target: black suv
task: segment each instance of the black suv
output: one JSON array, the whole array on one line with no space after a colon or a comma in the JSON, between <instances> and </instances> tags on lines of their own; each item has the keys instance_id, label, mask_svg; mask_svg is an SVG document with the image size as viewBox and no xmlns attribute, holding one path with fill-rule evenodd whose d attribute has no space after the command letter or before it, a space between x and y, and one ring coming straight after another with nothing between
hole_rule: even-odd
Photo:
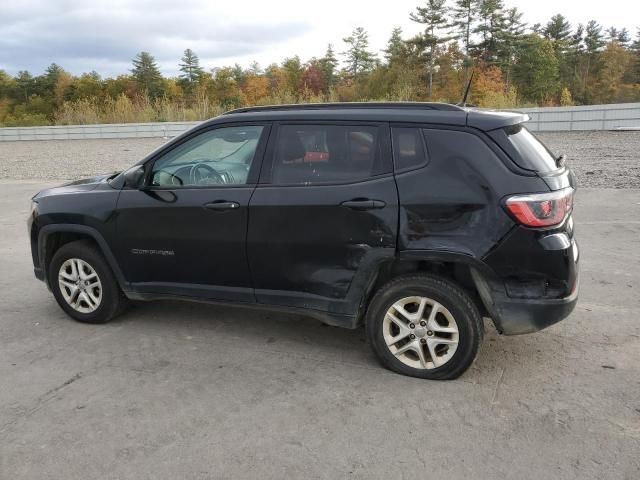
<instances>
[{"instance_id":1,"label":"black suv","mask_svg":"<svg viewBox=\"0 0 640 480\"><path fill-rule=\"evenodd\" d=\"M34 195L29 227L35 276L45 281L63 310L77 321L103 323L121 313L128 300L183 299L260 306L309 314L328 324L352 329L365 324L369 341L382 363L398 373L431 379L455 379L471 365L483 338L483 317L490 317L499 333L520 334L540 330L566 317L576 305L578 289L578 248L573 237L572 204L575 186L573 173L522 125L529 118L524 114L484 111L437 103L357 103L261 107L236 110L202 123L162 146L125 172L78 181Z\"/></svg>"}]
</instances>

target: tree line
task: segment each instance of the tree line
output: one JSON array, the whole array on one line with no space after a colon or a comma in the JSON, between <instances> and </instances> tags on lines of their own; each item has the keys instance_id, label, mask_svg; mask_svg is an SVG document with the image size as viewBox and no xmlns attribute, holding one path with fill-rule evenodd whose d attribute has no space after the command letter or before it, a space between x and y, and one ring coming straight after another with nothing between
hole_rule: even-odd
<instances>
[{"instance_id":1,"label":"tree line","mask_svg":"<svg viewBox=\"0 0 640 480\"><path fill-rule=\"evenodd\" d=\"M303 61L297 55L263 68L256 63L245 69L239 65L205 68L194 51L186 49L178 65L180 74L170 79L162 75L153 56L146 51L136 54L129 73L104 79L95 71L74 77L54 62L38 77L22 70L13 77L0 69L0 126L15 126L152 121L200 120L239 106L302 102L382 100L459 102L466 84L473 75L473 84L468 102L483 107L503 108L526 106L576 105L640 101L640 27L633 37L627 29L601 26L594 20L574 26L561 14L553 15L546 24L526 25L518 8L508 8L502 0L426 0L408 16L422 28L420 34L407 38L399 27L393 29L386 46L380 53L370 47L368 32L360 26L342 40L339 47L329 44L323 57Z\"/></svg>"}]
</instances>

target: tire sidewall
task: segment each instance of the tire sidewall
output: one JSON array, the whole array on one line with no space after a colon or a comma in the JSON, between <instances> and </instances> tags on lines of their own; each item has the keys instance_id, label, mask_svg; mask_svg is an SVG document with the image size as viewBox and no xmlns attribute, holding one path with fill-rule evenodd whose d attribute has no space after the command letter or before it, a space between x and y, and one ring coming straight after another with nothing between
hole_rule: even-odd
<instances>
[{"instance_id":1,"label":"tire sidewall","mask_svg":"<svg viewBox=\"0 0 640 480\"><path fill-rule=\"evenodd\" d=\"M415 279L409 279L405 282L397 282L389 288L383 288L380 294L374 298L367 315L367 329L369 340L384 365L392 370L405 375L422 378L435 379L452 379L457 377L465 371L473 361L477 353L482 334L478 325L479 313L466 302L463 294L455 285L438 279L435 284L433 279L426 276L423 280ZM399 299L411 296L418 296L427 297L436 301L448 309L454 318L458 328L459 336L459 342L456 351L446 364L432 369L416 369L405 364L394 355L387 346L383 334L383 321L387 311ZM439 284L445 284L447 288L438 288Z\"/></svg>"}]
</instances>

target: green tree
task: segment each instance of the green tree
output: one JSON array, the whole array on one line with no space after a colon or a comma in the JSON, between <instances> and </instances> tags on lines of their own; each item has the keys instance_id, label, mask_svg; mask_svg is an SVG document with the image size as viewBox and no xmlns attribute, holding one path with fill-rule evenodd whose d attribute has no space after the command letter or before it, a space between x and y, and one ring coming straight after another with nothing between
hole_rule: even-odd
<instances>
[{"instance_id":1,"label":"green tree","mask_svg":"<svg viewBox=\"0 0 640 480\"><path fill-rule=\"evenodd\" d=\"M34 84L34 79L32 75L27 71L23 70L19 71L15 79L17 88L20 93L20 97L24 99L24 103L27 103L32 91Z\"/></svg>"},{"instance_id":2,"label":"green tree","mask_svg":"<svg viewBox=\"0 0 640 480\"><path fill-rule=\"evenodd\" d=\"M293 57L287 58L283 61L281 66L283 71L286 82L286 91L295 94L298 92L304 71L300 58L297 55Z\"/></svg>"},{"instance_id":3,"label":"green tree","mask_svg":"<svg viewBox=\"0 0 640 480\"><path fill-rule=\"evenodd\" d=\"M213 68L213 73L210 84L210 90L215 101L224 109L232 109L240 106L242 102L240 89L237 81L235 77L236 73L232 67Z\"/></svg>"},{"instance_id":4,"label":"green tree","mask_svg":"<svg viewBox=\"0 0 640 480\"><path fill-rule=\"evenodd\" d=\"M5 71L0 69L0 98L6 97L10 97L13 92L15 88L15 80Z\"/></svg>"},{"instance_id":5,"label":"green tree","mask_svg":"<svg viewBox=\"0 0 640 480\"><path fill-rule=\"evenodd\" d=\"M161 94L162 77L153 56L149 53L144 51L137 54L132 61L133 67L131 70L132 76L137 84L139 89L146 92L150 97L155 98Z\"/></svg>"},{"instance_id":6,"label":"green tree","mask_svg":"<svg viewBox=\"0 0 640 480\"><path fill-rule=\"evenodd\" d=\"M562 14L557 14L552 17L543 30L544 36L552 42L555 52L564 53L568 47L571 35L571 25Z\"/></svg>"},{"instance_id":7,"label":"green tree","mask_svg":"<svg viewBox=\"0 0 640 480\"><path fill-rule=\"evenodd\" d=\"M586 64L584 68L584 72L582 82L584 90L584 99L587 103L591 103L592 90L594 86L591 81L597 75L599 67L599 56L602 48L605 44L604 38L602 32L602 27L596 21L592 20L587 23L585 30L584 42L586 53Z\"/></svg>"},{"instance_id":8,"label":"green tree","mask_svg":"<svg viewBox=\"0 0 640 480\"><path fill-rule=\"evenodd\" d=\"M630 47L630 51L632 55L631 65L626 75L626 79L629 83L636 84L640 84L640 26L637 31L636 38Z\"/></svg>"},{"instance_id":9,"label":"green tree","mask_svg":"<svg viewBox=\"0 0 640 480\"><path fill-rule=\"evenodd\" d=\"M624 74L632 60L631 54L622 47L618 42L614 40L608 43L600 56L601 66L599 70L594 97L597 102L606 103L614 103L620 101L619 94L623 81Z\"/></svg>"},{"instance_id":10,"label":"green tree","mask_svg":"<svg viewBox=\"0 0 640 480\"><path fill-rule=\"evenodd\" d=\"M503 0L481 0L478 11L479 22L473 32L480 35L481 39L476 48L478 57L484 62L488 64L495 63L498 59L498 40L502 31L504 30L504 7Z\"/></svg>"},{"instance_id":11,"label":"green tree","mask_svg":"<svg viewBox=\"0 0 640 480\"><path fill-rule=\"evenodd\" d=\"M425 7L416 7L416 11L410 14L410 19L415 22L425 26L424 32L411 41L420 46L426 54L428 67L428 97L431 98L433 90L433 77L436 60L435 56L437 46L449 40L451 38L441 35L441 30L448 26L447 15L448 9L446 5L446 0L426 0Z\"/></svg>"},{"instance_id":12,"label":"green tree","mask_svg":"<svg viewBox=\"0 0 640 480\"><path fill-rule=\"evenodd\" d=\"M586 47L587 53L592 54L600 51L605 44L602 32L602 28L596 21L592 20L587 23L584 40Z\"/></svg>"},{"instance_id":13,"label":"green tree","mask_svg":"<svg viewBox=\"0 0 640 480\"><path fill-rule=\"evenodd\" d=\"M501 31L497 33L497 49L498 63L504 72L506 86L508 90L511 83L512 69L517 57L517 53L522 44L526 28L526 24L522 20L523 14L515 7L506 10L504 18L504 27Z\"/></svg>"},{"instance_id":14,"label":"green tree","mask_svg":"<svg viewBox=\"0 0 640 480\"><path fill-rule=\"evenodd\" d=\"M631 41L631 38L629 32L626 28L624 28L618 32L616 40L619 44L626 48L628 48Z\"/></svg>"},{"instance_id":15,"label":"green tree","mask_svg":"<svg viewBox=\"0 0 640 480\"><path fill-rule=\"evenodd\" d=\"M558 94L559 84L559 63L554 51L552 43L547 39L542 38L536 34L526 36L516 64L514 68L514 80L518 87L519 93L527 100L542 104L554 97Z\"/></svg>"},{"instance_id":16,"label":"green tree","mask_svg":"<svg viewBox=\"0 0 640 480\"><path fill-rule=\"evenodd\" d=\"M578 24L575 30L571 35L567 42L567 47L565 55L563 57L563 65L561 65L561 81L564 85L568 85L573 98L581 100L584 92L584 86L580 72L584 59L585 46L584 45L584 25Z\"/></svg>"},{"instance_id":17,"label":"green tree","mask_svg":"<svg viewBox=\"0 0 640 480\"><path fill-rule=\"evenodd\" d=\"M402 28L396 26L392 31L386 47L383 51L385 59L388 65L394 65L400 63L404 63L407 58L408 54L406 42L402 38Z\"/></svg>"},{"instance_id":18,"label":"green tree","mask_svg":"<svg viewBox=\"0 0 640 480\"><path fill-rule=\"evenodd\" d=\"M618 40L619 32L617 28L612 26L605 31L606 38L608 42L614 42Z\"/></svg>"},{"instance_id":19,"label":"green tree","mask_svg":"<svg viewBox=\"0 0 640 480\"><path fill-rule=\"evenodd\" d=\"M231 67L232 74L238 85L241 85L244 81L247 75L247 73L242 67L242 66L237 63L235 63L233 67Z\"/></svg>"},{"instance_id":20,"label":"green tree","mask_svg":"<svg viewBox=\"0 0 640 480\"><path fill-rule=\"evenodd\" d=\"M324 56L319 60L319 66L322 72L323 77L325 85L329 88L335 84L336 80L336 70L338 65L338 61L335 54L332 44L328 44L327 49Z\"/></svg>"},{"instance_id":21,"label":"green tree","mask_svg":"<svg viewBox=\"0 0 640 480\"><path fill-rule=\"evenodd\" d=\"M462 42L463 50L466 57L469 57L472 44L472 35L477 19L479 4L479 0L456 0L450 12L452 19L450 26L452 28L453 38Z\"/></svg>"},{"instance_id":22,"label":"green tree","mask_svg":"<svg viewBox=\"0 0 640 480\"><path fill-rule=\"evenodd\" d=\"M184 52L183 56L179 65L182 74L180 75L181 83L190 91L199 80L204 72L200 65L199 58L192 50L188 48Z\"/></svg>"},{"instance_id":23,"label":"green tree","mask_svg":"<svg viewBox=\"0 0 640 480\"><path fill-rule=\"evenodd\" d=\"M88 99L95 99L99 98L104 101L103 94L104 84L100 75L97 72L93 71L88 73L84 73L74 81L71 87L71 94L70 96L71 100Z\"/></svg>"},{"instance_id":24,"label":"green tree","mask_svg":"<svg viewBox=\"0 0 640 480\"><path fill-rule=\"evenodd\" d=\"M356 27L350 36L343 38L343 42L347 45L347 50L341 54L345 56L345 61L347 65L346 69L354 78L363 73L368 72L372 69L376 62L376 56L373 52L369 51L369 43L368 34L365 29L361 27Z\"/></svg>"}]
</instances>

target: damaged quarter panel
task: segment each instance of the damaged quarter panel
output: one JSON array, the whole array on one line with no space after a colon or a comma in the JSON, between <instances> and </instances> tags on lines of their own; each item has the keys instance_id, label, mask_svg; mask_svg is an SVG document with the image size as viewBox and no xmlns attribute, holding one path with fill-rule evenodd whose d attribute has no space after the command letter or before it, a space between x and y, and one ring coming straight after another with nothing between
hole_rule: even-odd
<instances>
[{"instance_id":1,"label":"damaged quarter panel","mask_svg":"<svg viewBox=\"0 0 640 480\"><path fill-rule=\"evenodd\" d=\"M541 191L549 189L543 182L534 176L514 175L511 167L502 157L497 149L487 143L481 135L472 130L464 131L449 129L423 129L429 157L428 165L418 170L396 175L400 199L400 217L399 250L421 250L459 253L480 260L514 227L514 223L501 206L501 198L513 192L529 191L537 182Z\"/></svg>"}]
</instances>

